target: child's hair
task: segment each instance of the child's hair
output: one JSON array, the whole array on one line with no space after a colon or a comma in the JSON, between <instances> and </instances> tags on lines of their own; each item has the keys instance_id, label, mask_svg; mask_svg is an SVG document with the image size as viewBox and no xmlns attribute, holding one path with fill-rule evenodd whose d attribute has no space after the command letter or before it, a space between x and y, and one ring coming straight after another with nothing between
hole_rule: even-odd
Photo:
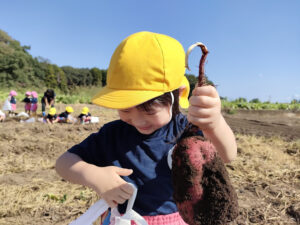
<instances>
[{"instance_id":1,"label":"child's hair","mask_svg":"<svg viewBox=\"0 0 300 225\"><path fill-rule=\"evenodd\" d=\"M141 104L136 107L147 112L151 110L152 106L155 104L163 105L164 106L171 105L172 103L172 101L171 92L167 92L162 95L147 101L147 102ZM177 90L172 91L174 97L174 101L172 107L172 117L179 113L180 113L179 104L179 89L175 89Z\"/></svg>"}]
</instances>

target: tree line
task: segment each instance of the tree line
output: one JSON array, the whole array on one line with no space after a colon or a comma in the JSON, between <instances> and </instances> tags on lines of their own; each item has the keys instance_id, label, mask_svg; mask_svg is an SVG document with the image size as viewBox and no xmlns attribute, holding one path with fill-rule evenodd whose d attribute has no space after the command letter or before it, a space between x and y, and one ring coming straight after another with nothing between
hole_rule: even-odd
<instances>
[{"instance_id":1,"label":"tree line","mask_svg":"<svg viewBox=\"0 0 300 225\"><path fill-rule=\"evenodd\" d=\"M106 85L106 81L107 69L100 69L96 67L92 68L76 68L69 66L64 66L60 67L46 59L42 57L33 57L29 52L31 47L26 45L22 46L19 41L16 40L11 37L4 31L0 29L0 87L5 88L23 88L35 86L40 87L54 88L66 93L76 87L85 86L102 86ZM191 86L191 90L194 88L197 82L197 78L191 74L186 74Z\"/></svg>"}]
</instances>

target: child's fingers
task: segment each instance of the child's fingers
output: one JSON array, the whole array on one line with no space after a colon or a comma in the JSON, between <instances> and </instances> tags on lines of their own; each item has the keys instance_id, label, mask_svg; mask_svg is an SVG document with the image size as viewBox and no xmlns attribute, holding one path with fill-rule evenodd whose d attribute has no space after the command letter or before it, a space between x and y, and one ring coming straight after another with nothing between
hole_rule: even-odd
<instances>
[{"instance_id":1,"label":"child's fingers","mask_svg":"<svg viewBox=\"0 0 300 225\"><path fill-rule=\"evenodd\" d=\"M203 130L204 130L210 125L213 123L211 119L212 118L202 118L196 117L189 115L188 116L188 121L195 125L196 125L202 129Z\"/></svg>"},{"instance_id":2,"label":"child's fingers","mask_svg":"<svg viewBox=\"0 0 300 225\"><path fill-rule=\"evenodd\" d=\"M121 189L125 194L124 193L124 197L126 193L128 196L129 194L129 198L133 193L134 191L132 186L130 184L126 183L121 185Z\"/></svg>"},{"instance_id":3,"label":"child's fingers","mask_svg":"<svg viewBox=\"0 0 300 225\"><path fill-rule=\"evenodd\" d=\"M203 108L192 106L190 106L189 110L189 114L194 117L207 118L212 116L210 115L213 115L215 110L211 108Z\"/></svg>"},{"instance_id":4,"label":"child's fingers","mask_svg":"<svg viewBox=\"0 0 300 225\"><path fill-rule=\"evenodd\" d=\"M119 204L117 202L113 200L109 200L104 198L105 202L106 201L110 208L114 208Z\"/></svg>"},{"instance_id":5,"label":"child's fingers","mask_svg":"<svg viewBox=\"0 0 300 225\"><path fill-rule=\"evenodd\" d=\"M115 202L119 203L117 204L122 204L127 200L130 198L124 198L123 196L119 195L115 198Z\"/></svg>"},{"instance_id":6,"label":"child's fingers","mask_svg":"<svg viewBox=\"0 0 300 225\"><path fill-rule=\"evenodd\" d=\"M123 199L124 201L128 199L133 195L128 193L127 193L123 191L119 193L119 197Z\"/></svg>"},{"instance_id":7,"label":"child's fingers","mask_svg":"<svg viewBox=\"0 0 300 225\"><path fill-rule=\"evenodd\" d=\"M210 85L206 85L208 86L195 87L192 93L192 95L197 96L203 96L218 97L218 93L216 89L214 89L216 88Z\"/></svg>"},{"instance_id":8,"label":"child's fingers","mask_svg":"<svg viewBox=\"0 0 300 225\"><path fill-rule=\"evenodd\" d=\"M118 167L114 167L116 168L116 173L121 176L130 176L128 175L132 174L133 170L131 169L127 169Z\"/></svg>"},{"instance_id":9,"label":"child's fingers","mask_svg":"<svg viewBox=\"0 0 300 225\"><path fill-rule=\"evenodd\" d=\"M190 106L195 106L205 108L209 108L214 107L219 104L219 98L215 98L207 96L191 96L189 100Z\"/></svg>"}]
</instances>

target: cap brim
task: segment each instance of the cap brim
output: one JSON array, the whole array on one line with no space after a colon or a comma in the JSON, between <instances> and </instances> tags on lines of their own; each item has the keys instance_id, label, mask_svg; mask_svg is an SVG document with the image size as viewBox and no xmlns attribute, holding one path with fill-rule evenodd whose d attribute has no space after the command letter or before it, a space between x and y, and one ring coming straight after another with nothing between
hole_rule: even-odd
<instances>
[{"instance_id":1,"label":"cap brim","mask_svg":"<svg viewBox=\"0 0 300 225\"><path fill-rule=\"evenodd\" d=\"M189 82L185 76L184 77L182 81L180 86L185 86L185 88L179 99L179 103L182 108L188 108L189 106L189 102L188 98L190 90L190 87Z\"/></svg>"},{"instance_id":2,"label":"cap brim","mask_svg":"<svg viewBox=\"0 0 300 225\"><path fill-rule=\"evenodd\" d=\"M133 107L143 103L149 100L164 94L164 92L158 91L135 90L118 90L109 88L105 85L92 99L92 103L103 107L115 109L124 109ZM179 103L182 108L189 108L189 102L188 97L190 89L189 82L185 76L184 77L180 86L185 86L185 90L181 95L179 99Z\"/></svg>"},{"instance_id":3,"label":"cap brim","mask_svg":"<svg viewBox=\"0 0 300 225\"><path fill-rule=\"evenodd\" d=\"M133 107L143 103L149 100L164 94L164 92L154 91L132 90L119 90L111 89L106 86L100 90L100 92L95 95L92 99L92 103L101 106L108 108L117 109L124 109Z\"/></svg>"}]
</instances>

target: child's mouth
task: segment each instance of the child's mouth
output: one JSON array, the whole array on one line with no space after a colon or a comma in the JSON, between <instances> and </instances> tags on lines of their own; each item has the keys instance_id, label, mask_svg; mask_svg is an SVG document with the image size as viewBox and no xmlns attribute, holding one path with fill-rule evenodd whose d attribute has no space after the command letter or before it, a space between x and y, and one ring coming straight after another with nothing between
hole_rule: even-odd
<instances>
[{"instance_id":1,"label":"child's mouth","mask_svg":"<svg viewBox=\"0 0 300 225\"><path fill-rule=\"evenodd\" d=\"M147 126L145 127L137 127L138 130L143 131L147 131L151 129L151 126Z\"/></svg>"}]
</instances>

